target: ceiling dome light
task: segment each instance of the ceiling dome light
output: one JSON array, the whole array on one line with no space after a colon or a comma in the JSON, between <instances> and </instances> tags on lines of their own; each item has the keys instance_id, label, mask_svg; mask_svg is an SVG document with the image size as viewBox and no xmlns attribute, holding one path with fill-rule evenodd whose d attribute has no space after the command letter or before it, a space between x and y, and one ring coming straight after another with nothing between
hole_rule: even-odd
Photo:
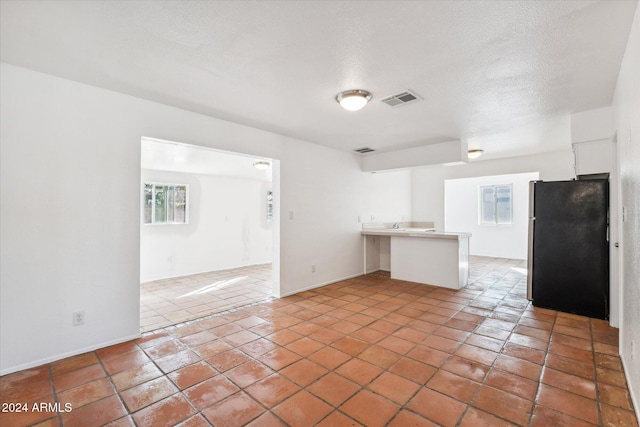
<instances>
[{"instance_id":1,"label":"ceiling dome light","mask_svg":"<svg viewBox=\"0 0 640 427\"><path fill-rule=\"evenodd\" d=\"M258 170L266 170L270 165L270 163L266 161L257 161L253 163L253 166Z\"/></svg>"},{"instance_id":2,"label":"ceiling dome light","mask_svg":"<svg viewBox=\"0 0 640 427\"><path fill-rule=\"evenodd\" d=\"M483 154L484 150L480 149L470 149L472 150L468 150L468 158L471 159L476 159L478 158Z\"/></svg>"},{"instance_id":3,"label":"ceiling dome light","mask_svg":"<svg viewBox=\"0 0 640 427\"><path fill-rule=\"evenodd\" d=\"M345 109L349 111L356 111L362 109L367 103L371 99L372 95L370 92L363 90L349 90L339 93L336 97L336 101Z\"/></svg>"}]
</instances>

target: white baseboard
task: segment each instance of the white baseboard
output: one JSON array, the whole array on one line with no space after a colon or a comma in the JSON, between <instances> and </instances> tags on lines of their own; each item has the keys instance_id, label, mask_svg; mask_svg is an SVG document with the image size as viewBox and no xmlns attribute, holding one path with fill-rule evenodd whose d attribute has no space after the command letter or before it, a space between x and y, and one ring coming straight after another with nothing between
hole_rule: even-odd
<instances>
[{"instance_id":1,"label":"white baseboard","mask_svg":"<svg viewBox=\"0 0 640 427\"><path fill-rule=\"evenodd\" d=\"M133 340L138 338L142 335L139 333L124 338L102 343L65 353L30 362L25 364L14 366L0 371L0 376L2 376L27 369L29 369L53 362L99 349L113 345Z\"/></svg>"},{"instance_id":2,"label":"white baseboard","mask_svg":"<svg viewBox=\"0 0 640 427\"><path fill-rule=\"evenodd\" d=\"M621 352L620 357L623 366L624 374L626 379L627 385L634 410L637 417L640 417L640 403L638 400L638 396L637 392L640 392L640 390L634 390L633 387L634 383L631 380L629 376L629 370L625 361L624 355Z\"/></svg>"},{"instance_id":3,"label":"white baseboard","mask_svg":"<svg viewBox=\"0 0 640 427\"><path fill-rule=\"evenodd\" d=\"M357 277L362 276L362 273L357 273L352 275L351 275L340 278L322 283L309 286L304 288L289 292L285 294L281 294L279 298L282 298L296 294L309 290L325 286L342 281L350 279Z\"/></svg>"},{"instance_id":4,"label":"white baseboard","mask_svg":"<svg viewBox=\"0 0 640 427\"><path fill-rule=\"evenodd\" d=\"M373 273L377 271L379 271L390 272L390 268L375 268L377 269L372 269L367 271L364 273L365 275L368 274Z\"/></svg>"}]
</instances>

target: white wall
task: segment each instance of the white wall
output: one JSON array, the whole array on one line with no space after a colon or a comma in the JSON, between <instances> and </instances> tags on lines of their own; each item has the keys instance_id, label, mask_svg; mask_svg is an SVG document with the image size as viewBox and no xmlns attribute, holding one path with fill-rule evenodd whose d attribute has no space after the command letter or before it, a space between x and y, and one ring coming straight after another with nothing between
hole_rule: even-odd
<instances>
[{"instance_id":1,"label":"white wall","mask_svg":"<svg viewBox=\"0 0 640 427\"><path fill-rule=\"evenodd\" d=\"M271 133L32 71L2 63L0 70L1 147L0 271L0 375L132 338L139 335L140 222L140 139L144 136L274 159L273 189L277 192L274 221L284 212L282 223L274 222L276 263L280 263L280 292L285 295L363 272L362 243L357 215L369 212L370 175L362 173L353 155ZM86 310L86 325L72 327L72 311ZM311 273L310 265L317 264L317 273ZM291 210L295 219L287 219Z\"/></svg>"},{"instance_id":2,"label":"white wall","mask_svg":"<svg viewBox=\"0 0 640 427\"><path fill-rule=\"evenodd\" d=\"M640 243L640 7L637 7L631 31L616 87L613 104L617 138L620 191L619 195L620 205L625 209L625 221L622 220L622 211L618 212L619 235L621 256L621 283L620 302L622 309L620 332L620 353L624 364L630 390L635 407L636 414L640 413L640 326Z\"/></svg>"},{"instance_id":3,"label":"white wall","mask_svg":"<svg viewBox=\"0 0 640 427\"><path fill-rule=\"evenodd\" d=\"M145 182L189 184L189 224L141 224L140 257L140 281L145 282L165 278L271 262L272 240L272 223L266 220L266 194L271 188L270 182L232 177L198 174L190 174L143 169L141 186Z\"/></svg>"},{"instance_id":4,"label":"white wall","mask_svg":"<svg viewBox=\"0 0 640 427\"><path fill-rule=\"evenodd\" d=\"M411 171L408 169L399 171L389 172L369 173L371 186L370 190L371 198L371 215L367 216L363 215L362 222L395 222L417 220L411 218Z\"/></svg>"},{"instance_id":5,"label":"white wall","mask_svg":"<svg viewBox=\"0 0 640 427\"><path fill-rule=\"evenodd\" d=\"M369 173L371 187L370 192L371 201L370 206L371 215L361 215L362 222L399 222L419 220L411 217L411 169L402 170L386 172ZM374 271L380 269L390 272L390 238L370 236L367 243L376 246L368 247L368 254L376 253L376 256L369 256L367 260L367 271Z\"/></svg>"},{"instance_id":6,"label":"white wall","mask_svg":"<svg viewBox=\"0 0 640 427\"><path fill-rule=\"evenodd\" d=\"M529 182L539 178L539 173L531 173L500 175L445 180L445 232L469 232L473 234L470 240L470 254L472 255L519 259L527 259ZM479 187L486 185L512 185L512 224L506 225L479 225Z\"/></svg>"},{"instance_id":7,"label":"white wall","mask_svg":"<svg viewBox=\"0 0 640 427\"><path fill-rule=\"evenodd\" d=\"M612 130L614 126L613 110L610 106L572 114L570 119L571 125L571 143L577 143L605 139L609 139L612 134Z\"/></svg>"},{"instance_id":8,"label":"white wall","mask_svg":"<svg viewBox=\"0 0 640 427\"><path fill-rule=\"evenodd\" d=\"M434 221L437 229L444 230L445 219L444 196L444 182L448 179L475 177L504 174L539 172L540 180L564 180L573 178L573 155L571 151L569 131L567 123L566 142L566 150L535 155L492 160L470 162L469 164L460 166L436 166L412 169L412 217L428 221ZM474 245L473 236L470 245Z\"/></svg>"}]
</instances>

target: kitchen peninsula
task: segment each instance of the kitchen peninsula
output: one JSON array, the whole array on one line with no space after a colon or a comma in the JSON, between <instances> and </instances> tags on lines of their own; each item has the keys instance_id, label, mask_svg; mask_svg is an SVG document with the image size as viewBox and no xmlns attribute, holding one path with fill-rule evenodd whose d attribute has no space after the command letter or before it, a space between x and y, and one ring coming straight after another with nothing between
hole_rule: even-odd
<instances>
[{"instance_id":1,"label":"kitchen peninsula","mask_svg":"<svg viewBox=\"0 0 640 427\"><path fill-rule=\"evenodd\" d=\"M459 289L467 285L469 274L469 243L470 233L462 233L440 232L436 231L432 222L413 222L409 223L386 223L364 224L361 233L364 237L364 256L365 274L379 270L390 270L391 278L453 289Z\"/></svg>"}]
</instances>

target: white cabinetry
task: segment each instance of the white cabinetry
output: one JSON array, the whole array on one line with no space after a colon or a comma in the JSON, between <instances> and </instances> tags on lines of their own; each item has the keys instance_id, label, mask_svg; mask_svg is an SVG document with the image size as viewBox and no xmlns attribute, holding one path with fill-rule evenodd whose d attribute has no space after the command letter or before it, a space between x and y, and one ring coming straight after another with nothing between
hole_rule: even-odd
<instances>
[{"instance_id":1,"label":"white cabinetry","mask_svg":"<svg viewBox=\"0 0 640 427\"><path fill-rule=\"evenodd\" d=\"M612 141L607 139L582 142L572 144L574 155L574 167L576 176L608 173L612 172L614 147Z\"/></svg>"}]
</instances>

